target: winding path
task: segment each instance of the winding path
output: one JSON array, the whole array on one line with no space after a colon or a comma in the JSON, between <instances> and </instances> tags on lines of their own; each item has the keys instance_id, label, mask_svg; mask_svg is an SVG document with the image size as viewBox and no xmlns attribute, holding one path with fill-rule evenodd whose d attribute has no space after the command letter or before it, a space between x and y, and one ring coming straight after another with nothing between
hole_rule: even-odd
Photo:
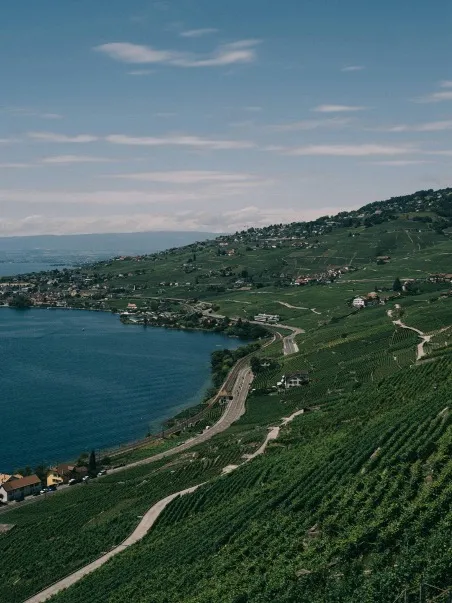
<instances>
[{"instance_id":1,"label":"winding path","mask_svg":"<svg viewBox=\"0 0 452 603\"><path fill-rule=\"evenodd\" d=\"M280 301L276 302L279 303L279 304L291 309L308 310L318 315L321 315L321 312L318 311L314 308L303 307L297 306L292 305L286 302Z\"/></svg>"},{"instance_id":2,"label":"winding path","mask_svg":"<svg viewBox=\"0 0 452 603\"><path fill-rule=\"evenodd\" d=\"M423 332L415 327L411 327L405 324L399 319L397 320L392 320L393 324L402 328L414 331L421 337L422 341L417 345L416 358L417 361L421 360L426 354L424 347L426 343L430 342L432 335L427 335ZM393 316L393 311L389 309L387 313L390 318L394 317ZM398 311L400 309L400 305L396 303L395 307Z\"/></svg>"},{"instance_id":3,"label":"winding path","mask_svg":"<svg viewBox=\"0 0 452 603\"><path fill-rule=\"evenodd\" d=\"M204 482L167 496L156 503L148 510L130 536L119 545L89 564L83 567L28 599L23 603L43 603L58 593L66 589L79 581L83 578L102 566L115 556L139 541L150 531L161 513L172 501L178 497L195 492L200 487L208 482ZM271 428L268 433L264 442L255 453L247 456L245 461L240 465L230 465L223 470L223 473L229 473L249 462L258 456L264 453L270 441L276 440L279 435L281 427L285 426L289 423L296 417L305 412L302 409L283 419L280 426Z\"/></svg>"}]
</instances>

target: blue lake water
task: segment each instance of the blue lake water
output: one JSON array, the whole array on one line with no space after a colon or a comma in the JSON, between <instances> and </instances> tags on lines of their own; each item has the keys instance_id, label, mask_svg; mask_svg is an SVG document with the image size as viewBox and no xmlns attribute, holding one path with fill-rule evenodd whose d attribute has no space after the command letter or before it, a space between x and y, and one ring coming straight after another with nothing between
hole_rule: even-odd
<instances>
[{"instance_id":1,"label":"blue lake water","mask_svg":"<svg viewBox=\"0 0 452 603\"><path fill-rule=\"evenodd\" d=\"M21 274L28 274L34 272L48 271L56 269L62 269L64 266L50 264L48 263L36 263L14 262L0 262L0 277L7 276L13 276Z\"/></svg>"},{"instance_id":2,"label":"blue lake water","mask_svg":"<svg viewBox=\"0 0 452 603\"><path fill-rule=\"evenodd\" d=\"M121 324L118 317L107 313L65 310L16 310L1 308L0 317L0 474L27 464L33 466L42 462L50 464L75 458L83 451L114 446L144 436L150 427L154 430L165 420L184 408L199 402L211 384L210 369L210 353L218 349L239 347L240 341L217 334L177 331Z\"/></svg>"}]
</instances>

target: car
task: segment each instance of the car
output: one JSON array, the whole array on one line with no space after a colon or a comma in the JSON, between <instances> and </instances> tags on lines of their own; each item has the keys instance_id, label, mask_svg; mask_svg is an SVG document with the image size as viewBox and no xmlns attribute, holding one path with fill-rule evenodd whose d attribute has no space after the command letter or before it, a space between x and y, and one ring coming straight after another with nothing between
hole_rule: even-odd
<instances>
[{"instance_id":1,"label":"car","mask_svg":"<svg viewBox=\"0 0 452 603\"><path fill-rule=\"evenodd\" d=\"M103 476L106 475L107 471L108 470L103 469L101 470L97 473L98 478L99 476Z\"/></svg>"},{"instance_id":2,"label":"car","mask_svg":"<svg viewBox=\"0 0 452 603\"><path fill-rule=\"evenodd\" d=\"M82 479L83 482L85 483L89 481L90 477L88 476L84 476Z\"/></svg>"},{"instance_id":3,"label":"car","mask_svg":"<svg viewBox=\"0 0 452 603\"><path fill-rule=\"evenodd\" d=\"M51 492L53 492L57 490L57 486L56 485L52 485L48 487L48 491Z\"/></svg>"},{"instance_id":4,"label":"car","mask_svg":"<svg viewBox=\"0 0 452 603\"><path fill-rule=\"evenodd\" d=\"M45 487L46 488L42 488L40 491L40 494L44 494L48 492L49 492L49 488Z\"/></svg>"},{"instance_id":5,"label":"car","mask_svg":"<svg viewBox=\"0 0 452 603\"><path fill-rule=\"evenodd\" d=\"M77 483L78 483L79 480L78 480L74 478L73 478L68 481L68 485L73 485Z\"/></svg>"}]
</instances>

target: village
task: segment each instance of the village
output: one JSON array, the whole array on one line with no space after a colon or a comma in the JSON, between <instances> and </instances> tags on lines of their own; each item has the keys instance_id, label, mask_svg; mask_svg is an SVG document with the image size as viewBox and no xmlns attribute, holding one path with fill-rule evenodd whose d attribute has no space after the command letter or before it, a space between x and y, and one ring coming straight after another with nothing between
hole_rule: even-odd
<instances>
[{"instance_id":1,"label":"village","mask_svg":"<svg viewBox=\"0 0 452 603\"><path fill-rule=\"evenodd\" d=\"M89 479L105 475L108 471L104 468L98 469L90 468L84 465L63 463L49 468L37 468L37 472L33 474L28 467L25 475L18 473L8 474L4 473L0 473L0 506L10 503L18 503L23 501L29 497L34 497L54 492L59 488L63 486L70 486L82 483L87 483ZM36 475L39 471L40 476Z\"/></svg>"}]
</instances>

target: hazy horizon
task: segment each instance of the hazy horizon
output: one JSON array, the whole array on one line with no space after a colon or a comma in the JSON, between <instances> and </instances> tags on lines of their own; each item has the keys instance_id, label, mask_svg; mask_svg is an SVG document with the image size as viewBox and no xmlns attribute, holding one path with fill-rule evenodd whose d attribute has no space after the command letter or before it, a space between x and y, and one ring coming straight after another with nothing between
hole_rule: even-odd
<instances>
[{"instance_id":1,"label":"hazy horizon","mask_svg":"<svg viewBox=\"0 0 452 603\"><path fill-rule=\"evenodd\" d=\"M26 13L18 3L5 3L2 20L9 25L0 38L0 53L7 58L2 65L2 98L0 106L0 236L157 231L185 231L234 232L248 227L311 219L421 189L442 188L451 185L452 132L451 5L445 0L437 0L434 10L424 1L365 3L355 0L344 3L285 1L283 5L259 0L231 0L226 5L200 0L184 3L179 0L109 0L107 9L103 3L27 3Z\"/></svg>"}]
</instances>

